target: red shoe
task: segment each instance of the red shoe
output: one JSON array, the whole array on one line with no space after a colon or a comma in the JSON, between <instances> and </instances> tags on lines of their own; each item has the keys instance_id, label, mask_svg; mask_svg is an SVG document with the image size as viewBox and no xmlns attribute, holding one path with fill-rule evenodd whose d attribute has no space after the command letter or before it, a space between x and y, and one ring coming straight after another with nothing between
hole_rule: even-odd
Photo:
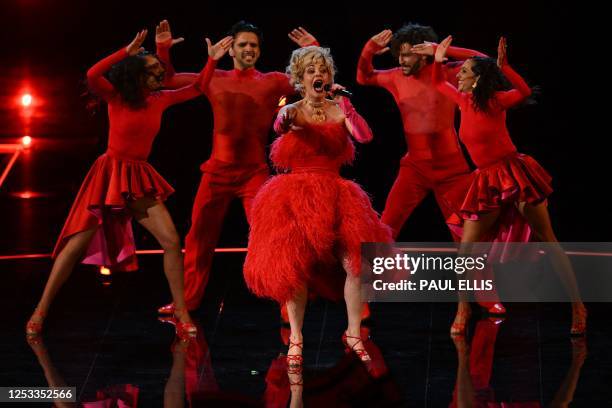
<instances>
[{"instance_id":1,"label":"red shoe","mask_svg":"<svg viewBox=\"0 0 612 408\"><path fill-rule=\"evenodd\" d=\"M289 324L289 320L287 308L286 304L283 304L281 307L280 311L281 317L281 323L284 324Z\"/></svg>"},{"instance_id":2,"label":"red shoe","mask_svg":"<svg viewBox=\"0 0 612 408\"><path fill-rule=\"evenodd\" d=\"M582 303L575 307L573 303L572 308L572 324L570 332L571 336L584 336L586 333L586 328L587 324L586 322L588 314L586 308Z\"/></svg>"},{"instance_id":3,"label":"red shoe","mask_svg":"<svg viewBox=\"0 0 612 408\"><path fill-rule=\"evenodd\" d=\"M162 306L159 308L158 309L158 314L162 314L167 315L165 314L173 315L175 311L175 308L174 303L169 303L169 304Z\"/></svg>"},{"instance_id":4,"label":"red shoe","mask_svg":"<svg viewBox=\"0 0 612 408\"><path fill-rule=\"evenodd\" d=\"M44 318L45 318L45 314L39 311L38 308L35 308L33 313L26 325L26 336L35 336L39 335L42 331ZM37 321L32 320L37 318Z\"/></svg>"},{"instance_id":5,"label":"red shoe","mask_svg":"<svg viewBox=\"0 0 612 408\"><path fill-rule=\"evenodd\" d=\"M490 315L495 316L501 316L506 314L506 310L502 303L496 303L487 309L487 313Z\"/></svg>"},{"instance_id":6,"label":"red shoe","mask_svg":"<svg viewBox=\"0 0 612 408\"><path fill-rule=\"evenodd\" d=\"M347 352L353 351L360 359L363 362L370 362L371 359L368 353L365 349L358 349L354 348L360 343L363 345L362 337L348 336L346 330L342 336L342 341L346 348ZM348 339L355 339L357 340L351 347L348 343Z\"/></svg>"},{"instance_id":7,"label":"red shoe","mask_svg":"<svg viewBox=\"0 0 612 408\"><path fill-rule=\"evenodd\" d=\"M453 323L450 330L451 335L460 335L465 334L466 325L469 320L471 316L471 310L468 304L466 308L458 310Z\"/></svg>"},{"instance_id":8,"label":"red shoe","mask_svg":"<svg viewBox=\"0 0 612 408\"><path fill-rule=\"evenodd\" d=\"M303 365L303 356L300 354L288 354L292 347L297 347L301 350L303 350L303 342L295 343L289 339L289 346L288 351L286 357L287 369L287 373L291 375L294 374L301 374Z\"/></svg>"},{"instance_id":9,"label":"red shoe","mask_svg":"<svg viewBox=\"0 0 612 408\"><path fill-rule=\"evenodd\" d=\"M184 338L195 337L197 334L197 329L194 323L190 322L181 322L179 316L184 313L188 313L186 309L176 309L175 307L174 316L176 323L176 333L180 338ZM177 316L177 311L179 314Z\"/></svg>"},{"instance_id":10,"label":"red shoe","mask_svg":"<svg viewBox=\"0 0 612 408\"><path fill-rule=\"evenodd\" d=\"M489 318L488 316L488 321L489 321L495 325L498 325L504 322L505 321L505 317L499 316L490 316Z\"/></svg>"}]
</instances>

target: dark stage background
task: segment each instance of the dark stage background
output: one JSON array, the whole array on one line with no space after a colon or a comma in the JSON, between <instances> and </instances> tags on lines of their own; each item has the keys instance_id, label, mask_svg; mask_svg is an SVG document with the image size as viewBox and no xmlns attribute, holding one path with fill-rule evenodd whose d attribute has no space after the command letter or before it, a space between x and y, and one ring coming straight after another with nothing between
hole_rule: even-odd
<instances>
[{"instance_id":1,"label":"dark stage background","mask_svg":"<svg viewBox=\"0 0 612 408\"><path fill-rule=\"evenodd\" d=\"M36 205L45 208L46 219L23 231L3 230L2 250L50 250L87 169L98 154L105 150L107 123L105 108L93 117L84 108L82 80L89 65L128 43L139 29L149 28L146 47L153 50L155 24L165 18L170 21L174 35L187 38L172 51L176 71L198 71L205 59L204 35L218 40L234 22L244 18L262 27L265 38L258 68L263 71L283 70L294 46L286 34L300 24L313 33L323 45L331 47L339 71L336 81L354 90L354 103L376 133L374 143L359 147L356 165L344 173L361 183L372 196L376 210L381 211L405 150L400 117L391 95L382 89L357 86L354 75L361 48L370 37L385 28L398 29L403 22L413 21L434 26L441 38L452 33L456 44L494 55L499 35L508 36L510 63L533 84L540 85L542 92L538 105L517 109L509 114L509 128L519 150L535 157L553 175L555 191L550 201L550 210L558 237L564 241L610 241L606 205L599 204L609 172L594 158L603 151L605 135L585 130L584 123L593 121L578 114L578 107L592 103L584 93L585 85L597 80L582 71L583 80L567 81L580 59L575 57L574 43L582 40L581 28L569 23L576 18L574 9L560 3L524 2L375 2L375 10L340 2L314 2L268 5L255 2L184 2L124 1L66 2L35 0L2 1L3 37L0 59L4 71L0 77L0 144L29 132L36 142L31 152L22 158L3 187L2 200L17 200L8 193L29 189L53 194ZM187 232L192 201L200 178L199 165L210 155L212 118L207 100L202 97L167 110L150 161L178 191L167 203L182 236ZM447 241L450 237L432 197L428 197L405 226L399 240L412 241ZM247 226L237 201L229 212L220 246L245 245ZM29 129L25 131L14 99L28 82L38 103ZM375 59L375 67L386 68L396 65L390 54ZM226 56L219 67L231 68L231 60ZM141 244L148 247L150 239L140 233Z\"/></svg>"}]
</instances>

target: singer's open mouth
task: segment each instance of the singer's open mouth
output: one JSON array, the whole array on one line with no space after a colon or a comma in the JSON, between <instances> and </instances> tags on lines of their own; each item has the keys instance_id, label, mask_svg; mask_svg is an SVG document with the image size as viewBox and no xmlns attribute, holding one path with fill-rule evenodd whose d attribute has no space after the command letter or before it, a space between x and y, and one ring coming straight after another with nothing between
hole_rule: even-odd
<instances>
[{"instance_id":1,"label":"singer's open mouth","mask_svg":"<svg viewBox=\"0 0 612 408\"><path fill-rule=\"evenodd\" d=\"M317 92L323 92L324 90L324 84L323 80L319 79L318 79L313 82L313 89Z\"/></svg>"}]
</instances>

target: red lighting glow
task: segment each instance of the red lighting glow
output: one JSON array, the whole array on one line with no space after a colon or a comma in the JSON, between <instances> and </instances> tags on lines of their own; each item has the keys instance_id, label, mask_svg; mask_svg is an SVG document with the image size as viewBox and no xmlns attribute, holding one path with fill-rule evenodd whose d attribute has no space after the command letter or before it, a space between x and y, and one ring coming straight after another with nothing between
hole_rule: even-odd
<instances>
[{"instance_id":1,"label":"red lighting glow","mask_svg":"<svg viewBox=\"0 0 612 408\"><path fill-rule=\"evenodd\" d=\"M22 191L10 192L9 195L16 198L23 199L30 199L45 198L50 197L54 194L46 192L42 192L27 190Z\"/></svg>"},{"instance_id":2,"label":"red lighting glow","mask_svg":"<svg viewBox=\"0 0 612 408\"><path fill-rule=\"evenodd\" d=\"M25 94L23 94L21 98L21 104L25 107L29 107L32 103L33 99L31 94L27 93Z\"/></svg>"}]
</instances>

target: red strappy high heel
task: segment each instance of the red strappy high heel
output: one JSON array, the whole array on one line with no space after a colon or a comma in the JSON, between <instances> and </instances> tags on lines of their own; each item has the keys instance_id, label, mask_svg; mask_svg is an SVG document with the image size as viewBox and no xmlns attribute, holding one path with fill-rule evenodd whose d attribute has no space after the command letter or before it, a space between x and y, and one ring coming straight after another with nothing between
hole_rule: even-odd
<instances>
[{"instance_id":1,"label":"red strappy high heel","mask_svg":"<svg viewBox=\"0 0 612 408\"><path fill-rule=\"evenodd\" d=\"M358 349L354 348L361 342L363 345L363 341L361 337L349 336L345 330L342 336L342 341L346 348L347 352L353 351L363 362L367 362L372 361L368 353L365 349ZM358 340L351 347L348 343L348 339L354 339Z\"/></svg>"},{"instance_id":2,"label":"red strappy high heel","mask_svg":"<svg viewBox=\"0 0 612 408\"><path fill-rule=\"evenodd\" d=\"M451 335L460 335L465 333L466 324L471 316L471 310L469 306L465 308L461 308L458 310L453 323L450 330Z\"/></svg>"},{"instance_id":3,"label":"red strappy high heel","mask_svg":"<svg viewBox=\"0 0 612 408\"><path fill-rule=\"evenodd\" d=\"M296 343L289 339L289 346L288 351L286 357L287 368L287 372L289 375L300 374L302 373L303 361L303 356L296 354L289 354L289 351L294 347L298 347L303 351L303 342ZM291 385L302 385L297 383Z\"/></svg>"},{"instance_id":4,"label":"red strappy high heel","mask_svg":"<svg viewBox=\"0 0 612 408\"><path fill-rule=\"evenodd\" d=\"M576 307L572 307L572 324L570 334L573 336L582 336L586 334L586 328L587 324L586 322L588 314L586 307L582 304Z\"/></svg>"},{"instance_id":5,"label":"red strappy high heel","mask_svg":"<svg viewBox=\"0 0 612 408\"><path fill-rule=\"evenodd\" d=\"M503 305L502 303L496 302L498 303L490 302L479 302L479 306L486 310L486 314L490 316L505 316L506 314L506 309Z\"/></svg>"},{"instance_id":6,"label":"red strappy high heel","mask_svg":"<svg viewBox=\"0 0 612 408\"><path fill-rule=\"evenodd\" d=\"M26 325L26 334L29 336L35 336L39 335L42 331L44 318L45 318L45 314L41 312L38 308L35 308L33 313ZM33 318L38 318L40 321L34 321Z\"/></svg>"},{"instance_id":7,"label":"red strappy high heel","mask_svg":"<svg viewBox=\"0 0 612 408\"><path fill-rule=\"evenodd\" d=\"M288 381L290 386L303 386L303 380L302 371L301 366L299 369L295 369L295 371L290 372L288 368L287 374L288 372ZM292 376L297 378L295 380L292 379Z\"/></svg>"},{"instance_id":8,"label":"red strappy high heel","mask_svg":"<svg viewBox=\"0 0 612 408\"><path fill-rule=\"evenodd\" d=\"M158 308L158 314L167 315L167 314L171 315L174 314L175 310L175 308L174 303L170 303L168 304L167 304Z\"/></svg>"},{"instance_id":9,"label":"red strappy high heel","mask_svg":"<svg viewBox=\"0 0 612 408\"><path fill-rule=\"evenodd\" d=\"M197 329L195 325L191 322L181 322L179 316L188 311L185 308L181 309L175 308L174 315L176 322L176 333L180 338L193 337L197 336Z\"/></svg>"}]
</instances>

